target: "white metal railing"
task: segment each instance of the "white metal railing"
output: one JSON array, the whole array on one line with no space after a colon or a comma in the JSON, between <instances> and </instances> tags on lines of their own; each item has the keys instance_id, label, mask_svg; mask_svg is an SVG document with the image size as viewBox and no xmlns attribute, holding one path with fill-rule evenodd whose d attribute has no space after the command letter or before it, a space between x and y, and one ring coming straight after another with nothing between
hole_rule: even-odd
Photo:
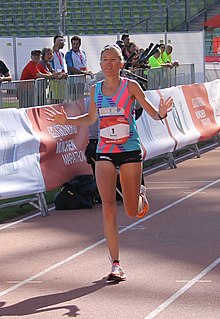
<instances>
[{"instance_id":1,"label":"white metal railing","mask_svg":"<svg viewBox=\"0 0 220 319\"><path fill-rule=\"evenodd\" d=\"M206 63L205 66L205 80L208 81L212 81L218 79L220 79L220 63L218 62L214 62L210 63Z\"/></svg>"},{"instance_id":2,"label":"white metal railing","mask_svg":"<svg viewBox=\"0 0 220 319\"><path fill-rule=\"evenodd\" d=\"M69 75L65 81L65 79L59 80L52 80L43 79L19 81L2 82L0 86L0 108L22 108L54 104L61 103L65 101L72 101L83 98L89 95L89 86L104 77L102 75L100 79L100 72L92 76L86 76L82 74L78 75ZM149 70L143 69L136 69L132 71L133 75L138 75L139 77L135 79L141 83L140 77L146 80L148 81L142 82L144 90L153 90L165 88L178 85L191 84L195 82L195 74L194 63L190 64L182 64L177 67L173 67L172 69L165 67L153 68ZM128 75L124 75L132 78L132 74Z\"/></svg>"},{"instance_id":3,"label":"white metal railing","mask_svg":"<svg viewBox=\"0 0 220 319\"><path fill-rule=\"evenodd\" d=\"M148 90L152 90L165 88L173 86L189 84L195 83L195 68L194 63L190 63L192 64L181 64L177 67L173 67L172 69L167 67L162 67L152 68L148 70L146 69L137 69L132 72L134 73L148 79L148 83L147 88Z\"/></svg>"},{"instance_id":4,"label":"white metal railing","mask_svg":"<svg viewBox=\"0 0 220 319\"><path fill-rule=\"evenodd\" d=\"M16 81L6 82L2 82L0 86L0 108L9 108L13 107L18 108L23 108L37 106L47 105L52 104L61 103L65 101L71 101L83 98L89 93L88 90L89 85L88 84L91 79L91 76L86 76L82 74L78 75L71 75L65 80L50 80L44 79Z\"/></svg>"}]
</instances>

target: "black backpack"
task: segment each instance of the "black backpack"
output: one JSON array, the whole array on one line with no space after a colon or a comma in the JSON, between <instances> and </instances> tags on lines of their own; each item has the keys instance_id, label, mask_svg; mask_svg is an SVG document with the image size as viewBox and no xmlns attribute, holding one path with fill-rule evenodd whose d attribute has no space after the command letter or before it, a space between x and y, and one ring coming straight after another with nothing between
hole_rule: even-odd
<instances>
[{"instance_id":1,"label":"black backpack","mask_svg":"<svg viewBox=\"0 0 220 319\"><path fill-rule=\"evenodd\" d=\"M57 210L71 210L85 208L92 208L94 204L97 193L97 188L95 178L91 175L82 174L80 175L76 175L73 179L68 182L64 184L60 191L55 195L54 203Z\"/></svg>"}]
</instances>

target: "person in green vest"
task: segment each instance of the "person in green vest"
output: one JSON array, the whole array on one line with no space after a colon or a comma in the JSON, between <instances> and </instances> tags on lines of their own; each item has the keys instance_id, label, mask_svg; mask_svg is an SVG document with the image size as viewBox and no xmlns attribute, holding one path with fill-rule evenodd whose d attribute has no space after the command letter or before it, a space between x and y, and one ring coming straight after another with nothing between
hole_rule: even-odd
<instances>
[{"instance_id":1,"label":"person in green vest","mask_svg":"<svg viewBox=\"0 0 220 319\"><path fill-rule=\"evenodd\" d=\"M161 60L162 58L163 63L169 63L176 67L180 65L179 64L178 61L174 61L173 63L171 54L173 50L173 49L172 45L168 44L166 47L166 51L165 49L164 51L161 55Z\"/></svg>"},{"instance_id":2,"label":"person in green vest","mask_svg":"<svg viewBox=\"0 0 220 319\"><path fill-rule=\"evenodd\" d=\"M159 49L157 49L153 55L149 58L148 63L149 64L151 68L161 67L163 65L160 62L159 57L160 59L160 53L161 53Z\"/></svg>"},{"instance_id":3,"label":"person in green vest","mask_svg":"<svg viewBox=\"0 0 220 319\"><path fill-rule=\"evenodd\" d=\"M174 66L170 63L165 63L161 58L161 53L160 49L157 49L153 55L149 58L149 60L148 64L149 64L151 68L165 67L169 67L171 68Z\"/></svg>"},{"instance_id":4,"label":"person in green vest","mask_svg":"<svg viewBox=\"0 0 220 319\"><path fill-rule=\"evenodd\" d=\"M162 59L164 58L162 58L164 53L166 49L166 47L164 43L161 43L159 46L160 54L160 58L159 56L158 60L160 63L161 64L167 63Z\"/></svg>"}]
</instances>

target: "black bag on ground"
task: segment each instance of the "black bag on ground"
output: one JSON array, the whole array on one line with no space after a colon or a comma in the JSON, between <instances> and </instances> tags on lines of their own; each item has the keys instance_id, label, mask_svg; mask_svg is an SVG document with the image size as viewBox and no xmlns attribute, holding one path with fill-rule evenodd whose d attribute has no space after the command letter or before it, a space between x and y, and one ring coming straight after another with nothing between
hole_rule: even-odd
<instances>
[{"instance_id":1,"label":"black bag on ground","mask_svg":"<svg viewBox=\"0 0 220 319\"><path fill-rule=\"evenodd\" d=\"M64 184L61 190L55 196L54 202L56 210L71 210L85 208L93 208L94 200L96 196L97 190L95 179L92 175L80 174L82 175L77 175L70 181Z\"/></svg>"}]
</instances>

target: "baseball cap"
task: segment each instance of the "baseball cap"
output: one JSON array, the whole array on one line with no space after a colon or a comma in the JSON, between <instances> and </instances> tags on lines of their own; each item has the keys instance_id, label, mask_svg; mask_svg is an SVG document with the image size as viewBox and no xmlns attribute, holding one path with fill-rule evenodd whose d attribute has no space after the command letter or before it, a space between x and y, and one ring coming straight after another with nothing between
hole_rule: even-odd
<instances>
[{"instance_id":1,"label":"baseball cap","mask_svg":"<svg viewBox=\"0 0 220 319\"><path fill-rule=\"evenodd\" d=\"M36 55L40 55L41 54L41 50L32 50L31 52L31 56Z\"/></svg>"}]
</instances>

